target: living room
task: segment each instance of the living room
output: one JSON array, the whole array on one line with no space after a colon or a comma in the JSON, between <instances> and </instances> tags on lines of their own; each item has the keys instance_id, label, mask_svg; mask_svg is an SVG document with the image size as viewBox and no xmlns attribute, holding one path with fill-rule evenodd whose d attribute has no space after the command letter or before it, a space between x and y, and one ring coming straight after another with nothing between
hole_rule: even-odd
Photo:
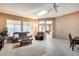
<instances>
[{"instance_id":1,"label":"living room","mask_svg":"<svg viewBox=\"0 0 79 59\"><path fill-rule=\"evenodd\" d=\"M78 28L79 22L79 3L50 3L51 4L47 3L38 3L34 4L30 3L26 4L28 3L13 3L15 4L9 3L11 4L7 3L2 3L4 4L0 4L0 38L1 36L0 41L1 39L0 45L1 49L0 51L0 55L5 56L43 56L41 55L46 56L44 55L50 56L50 55L52 56L56 55L60 56L67 55L65 56L70 55L79 55L76 51L78 51L78 46L74 48L74 52L73 49L73 44L71 49L70 46L69 48L70 44L69 38L68 34L71 34L73 38L75 37L79 37L79 26ZM66 52L68 51L69 53Z\"/></svg>"}]
</instances>

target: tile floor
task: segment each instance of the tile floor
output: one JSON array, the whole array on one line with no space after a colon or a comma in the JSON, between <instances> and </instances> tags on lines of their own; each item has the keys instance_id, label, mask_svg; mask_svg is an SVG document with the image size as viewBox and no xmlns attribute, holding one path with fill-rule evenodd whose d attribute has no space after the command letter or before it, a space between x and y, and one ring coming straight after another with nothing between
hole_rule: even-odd
<instances>
[{"instance_id":1,"label":"tile floor","mask_svg":"<svg viewBox=\"0 0 79 59\"><path fill-rule=\"evenodd\" d=\"M75 49L75 51L72 51L70 47L69 49L69 40L58 39L52 38L51 39L50 35L46 35L46 37L43 41L33 40L33 44L31 45L29 45L17 48L13 49L13 46L17 44L10 44L5 43L4 48L2 48L2 50L0 52L0 56L78 56L79 54L79 50L76 48L79 48L79 47L78 45ZM20 43L16 43L18 44Z\"/></svg>"}]
</instances>

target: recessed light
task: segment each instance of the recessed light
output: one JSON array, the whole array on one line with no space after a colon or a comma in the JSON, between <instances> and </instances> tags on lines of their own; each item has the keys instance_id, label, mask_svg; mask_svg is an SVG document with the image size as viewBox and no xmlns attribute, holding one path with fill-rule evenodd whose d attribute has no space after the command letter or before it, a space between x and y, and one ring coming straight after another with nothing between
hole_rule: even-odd
<instances>
[{"instance_id":1,"label":"recessed light","mask_svg":"<svg viewBox=\"0 0 79 59\"><path fill-rule=\"evenodd\" d=\"M47 12L48 11L44 10L40 12L36 15L40 16L46 14Z\"/></svg>"}]
</instances>

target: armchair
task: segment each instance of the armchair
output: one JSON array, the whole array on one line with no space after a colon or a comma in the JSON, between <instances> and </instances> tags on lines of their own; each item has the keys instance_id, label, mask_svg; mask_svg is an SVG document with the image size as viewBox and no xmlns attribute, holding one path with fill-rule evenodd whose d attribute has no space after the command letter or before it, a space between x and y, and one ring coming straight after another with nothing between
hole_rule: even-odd
<instances>
[{"instance_id":1,"label":"armchair","mask_svg":"<svg viewBox=\"0 0 79 59\"><path fill-rule=\"evenodd\" d=\"M36 36L35 34L35 39L38 40L43 40L44 38L44 32L38 32Z\"/></svg>"},{"instance_id":2,"label":"armchair","mask_svg":"<svg viewBox=\"0 0 79 59\"><path fill-rule=\"evenodd\" d=\"M0 50L4 45L4 38L0 38Z\"/></svg>"}]
</instances>

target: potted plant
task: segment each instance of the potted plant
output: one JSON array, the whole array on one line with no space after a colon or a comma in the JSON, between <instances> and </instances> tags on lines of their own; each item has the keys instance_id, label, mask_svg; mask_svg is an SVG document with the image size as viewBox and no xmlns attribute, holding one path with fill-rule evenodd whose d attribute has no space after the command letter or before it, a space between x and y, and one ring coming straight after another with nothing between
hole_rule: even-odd
<instances>
[{"instance_id":1,"label":"potted plant","mask_svg":"<svg viewBox=\"0 0 79 59\"><path fill-rule=\"evenodd\" d=\"M8 36L7 33L7 31L8 33L7 28L4 28L2 32L0 32L0 36L4 37L7 36Z\"/></svg>"}]
</instances>

